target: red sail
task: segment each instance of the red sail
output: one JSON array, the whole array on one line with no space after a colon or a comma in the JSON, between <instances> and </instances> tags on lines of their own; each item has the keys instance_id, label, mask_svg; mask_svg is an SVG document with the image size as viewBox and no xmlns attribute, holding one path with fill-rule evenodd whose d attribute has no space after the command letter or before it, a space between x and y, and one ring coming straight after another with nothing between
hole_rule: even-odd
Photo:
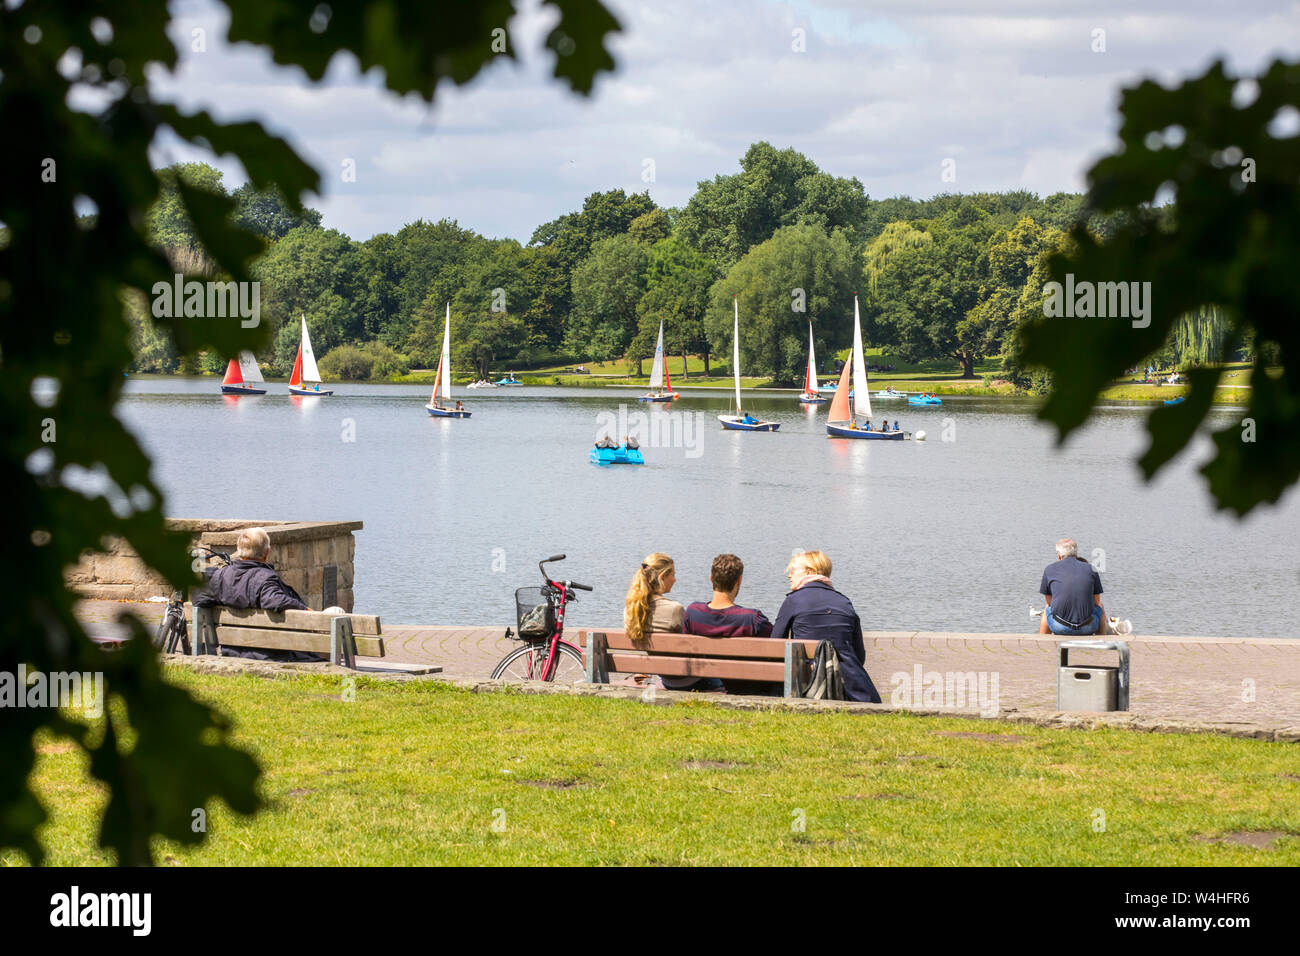
<instances>
[{"instance_id":1,"label":"red sail","mask_svg":"<svg viewBox=\"0 0 1300 956\"><path fill-rule=\"evenodd\" d=\"M295 362L288 385L294 387L301 387L302 383L302 346L300 341Z\"/></svg>"},{"instance_id":2,"label":"red sail","mask_svg":"<svg viewBox=\"0 0 1300 956\"><path fill-rule=\"evenodd\" d=\"M664 364L665 384L665 390L668 394L672 395L671 382L669 372L667 367L667 363L666 359Z\"/></svg>"},{"instance_id":3,"label":"red sail","mask_svg":"<svg viewBox=\"0 0 1300 956\"><path fill-rule=\"evenodd\" d=\"M852 366L852 356L849 360L845 362L838 386L830 407L827 420L831 422L850 421L849 403L850 381Z\"/></svg>"},{"instance_id":4,"label":"red sail","mask_svg":"<svg viewBox=\"0 0 1300 956\"><path fill-rule=\"evenodd\" d=\"M223 385L236 385L243 384L243 380L238 360L236 359L229 360L227 371L223 380Z\"/></svg>"}]
</instances>

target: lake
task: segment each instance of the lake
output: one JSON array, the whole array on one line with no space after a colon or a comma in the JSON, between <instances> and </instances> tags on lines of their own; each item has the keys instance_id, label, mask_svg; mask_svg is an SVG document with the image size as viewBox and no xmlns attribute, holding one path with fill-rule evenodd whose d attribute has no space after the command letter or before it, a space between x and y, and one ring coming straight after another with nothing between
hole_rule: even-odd
<instances>
[{"instance_id":1,"label":"lake","mask_svg":"<svg viewBox=\"0 0 1300 956\"><path fill-rule=\"evenodd\" d=\"M786 590L784 568L793 549L822 549L834 561L833 583L852 598L868 630L1028 631L1037 627L1028 614L1057 538L1071 535L1102 570L1107 612L1131 619L1138 634L1300 637L1300 622L1275 610L1289 605L1299 583L1294 544L1300 513L1295 492L1244 521L1214 512L1198 469L1212 447L1204 436L1154 483L1144 484L1134 461L1148 443L1142 425L1149 408L1106 406L1062 449L1027 399L946 397L938 408L877 401L875 415L927 433L927 441L887 443L827 439L824 405L809 413L787 392L748 392L745 410L782 423L779 433L724 432L715 417L732 409L729 391L687 391L668 411L636 404L637 389L520 388L454 391L474 416L468 420L430 420L426 386L340 385L332 398L290 399L276 382L266 397L222 398L216 379L132 378L118 412L153 457L169 515L182 517L365 521L356 538L356 609L395 623L486 625L512 622L514 588L540 582L536 561L555 552L569 557L553 571L596 588L572 609L571 626L618 625L630 577L646 553L664 551L677 562L676 600L708 600L712 556L733 551L747 565L739 601L774 615ZM640 431L647 465L596 467L587 453L602 431ZM1241 419L1239 408L1213 411L1215 424Z\"/></svg>"}]
</instances>

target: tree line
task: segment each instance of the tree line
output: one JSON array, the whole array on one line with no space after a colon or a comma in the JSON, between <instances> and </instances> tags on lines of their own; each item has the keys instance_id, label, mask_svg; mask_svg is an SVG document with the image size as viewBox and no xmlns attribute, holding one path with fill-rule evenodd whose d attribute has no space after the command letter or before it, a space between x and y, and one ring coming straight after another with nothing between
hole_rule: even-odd
<instances>
[{"instance_id":1,"label":"tree line","mask_svg":"<svg viewBox=\"0 0 1300 956\"><path fill-rule=\"evenodd\" d=\"M150 234L181 272L213 272L178 195L177 184L234 199L233 221L262 237L268 246L251 270L261 285L261 316L276 332L258 358L272 374L287 375L297 350L299 315L305 315L323 373L332 378L384 378L437 364L446 304L451 304L455 365L459 373L485 378L502 365L518 368L624 358L636 373L653 353L661 319L670 356L701 355L709 375L712 355L731 356L733 293L741 311L741 354L746 373L789 385L802 380L810 325L820 355L827 356L850 345L853 295L859 294L866 341L905 361L951 360L970 378L977 363L999 358L1006 377L1027 388L1043 387L1042 374L1019 369L1017 330L1041 315L1045 257L1068 247L1067 232L1080 218L1084 197L1063 192L1042 199L1027 191L940 195L928 200L869 198L858 179L831 176L798 151L758 142L740 159L740 171L702 182L683 208L661 208L647 194L616 189L589 194L581 208L536 228L528 243L489 238L449 220L417 221L360 242L323 225L319 211L294 212L275 189L259 191L247 184L227 193L220 171L201 163L179 164L162 171L167 185L149 217ZM219 372L226 356L179 357L170 337L153 328L144 302L130 309L135 372ZM1207 360L1216 317L1203 314L1190 318L1160 356L1167 362ZM1093 216L1085 225L1102 240L1119 220Z\"/></svg>"}]
</instances>

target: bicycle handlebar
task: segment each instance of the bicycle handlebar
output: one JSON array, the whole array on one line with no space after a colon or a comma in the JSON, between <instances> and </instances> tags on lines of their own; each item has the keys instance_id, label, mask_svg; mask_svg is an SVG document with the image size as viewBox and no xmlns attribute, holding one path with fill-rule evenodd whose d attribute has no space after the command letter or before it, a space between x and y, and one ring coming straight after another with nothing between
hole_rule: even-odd
<instances>
[{"instance_id":1,"label":"bicycle handlebar","mask_svg":"<svg viewBox=\"0 0 1300 956\"><path fill-rule=\"evenodd\" d=\"M590 592L594 590L591 586L586 585L575 582L567 582L569 587Z\"/></svg>"}]
</instances>

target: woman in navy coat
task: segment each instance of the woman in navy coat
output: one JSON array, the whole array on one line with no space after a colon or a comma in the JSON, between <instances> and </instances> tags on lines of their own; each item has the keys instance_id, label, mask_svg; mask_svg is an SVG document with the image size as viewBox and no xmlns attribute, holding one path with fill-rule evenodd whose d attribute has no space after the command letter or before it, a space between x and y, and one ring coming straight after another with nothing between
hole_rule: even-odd
<instances>
[{"instance_id":1,"label":"woman in navy coat","mask_svg":"<svg viewBox=\"0 0 1300 956\"><path fill-rule=\"evenodd\" d=\"M821 551L810 551L794 555L787 569L791 587L778 613L771 636L778 639L829 640L837 651L847 700L880 703L881 698L864 667L864 649L861 622L850 600L834 588L830 580L831 562Z\"/></svg>"}]
</instances>

